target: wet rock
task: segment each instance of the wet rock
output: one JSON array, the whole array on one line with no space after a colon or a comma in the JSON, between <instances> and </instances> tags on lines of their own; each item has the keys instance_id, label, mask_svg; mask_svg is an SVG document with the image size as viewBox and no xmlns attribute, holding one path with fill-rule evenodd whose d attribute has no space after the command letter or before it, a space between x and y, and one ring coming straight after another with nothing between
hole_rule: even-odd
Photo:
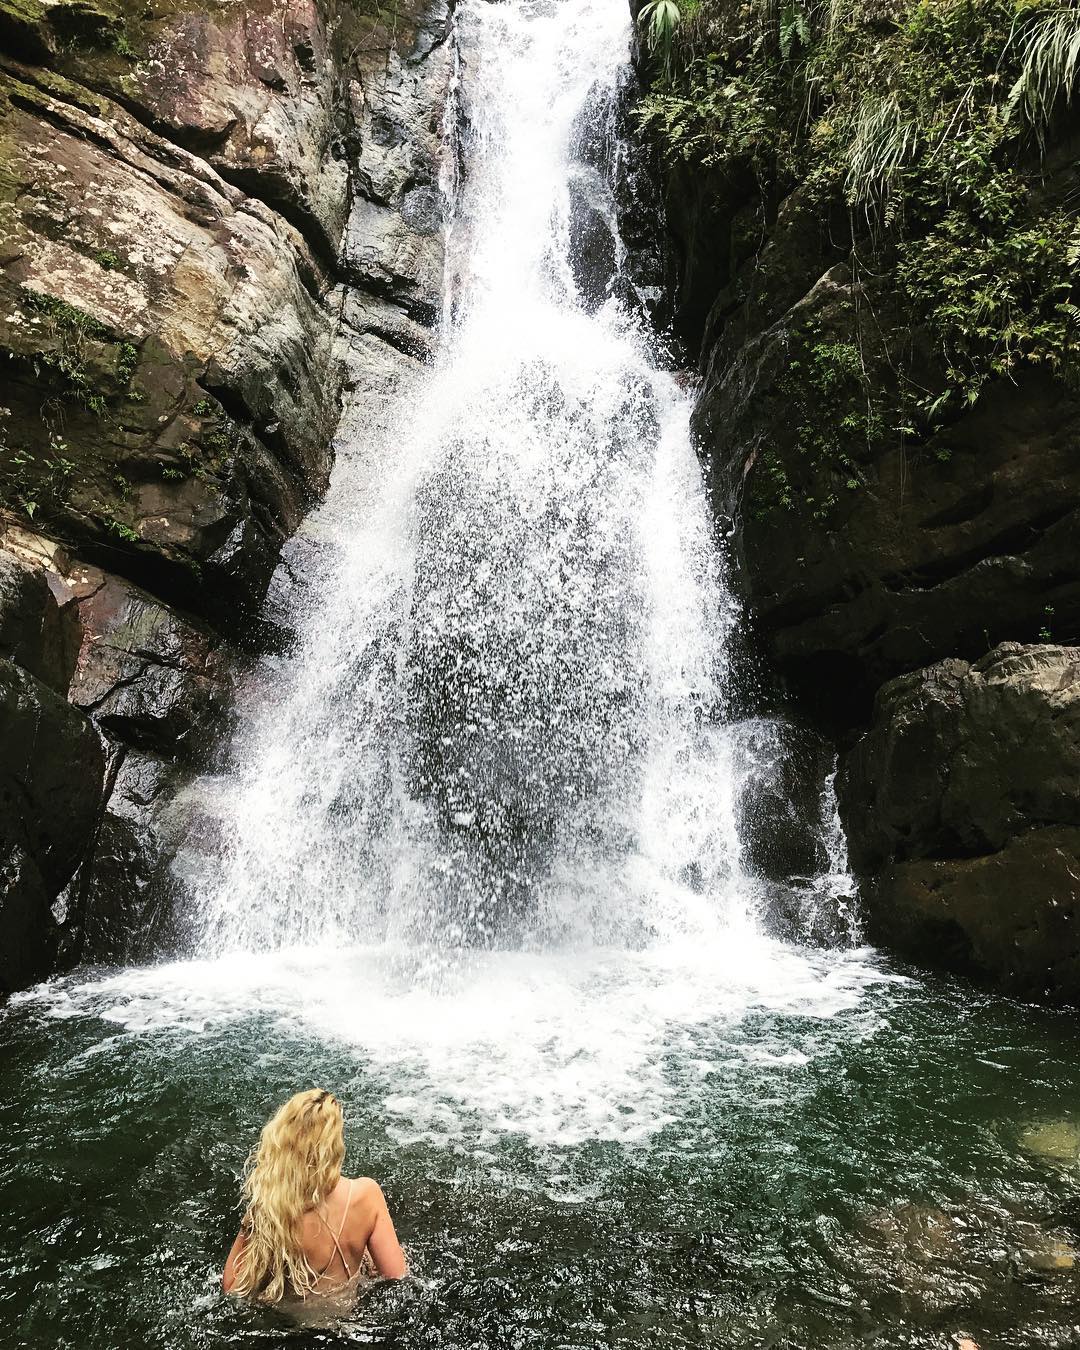
<instances>
[{"instance_id":1,"label":"wet rock","mask_svg":"<svg viewBox=\"0 0 1080 1350\"><path fill-rule=\"evenodd\" d=\"M737 807L740 835L752 871L777 883L809 876L829 868L824 841L823 796L826 780L833 767L833 751L824 738L810 728L791 721L771 718L750 720L738 726L736 739L742 764L738 779L741 791Z\"/></svg>"},{"instance_id":2,"label":"wet rock","mask_svg":"<svg viewBox=\"0 0 1080 1350\"><path fill-rule=\"evenodd\" d=\"M1008 1236L1011 1244L1009 1256L1010 1277L1020 1282L1044 1282L1049 1279L1062 1278L1069 1280L1076 1267L1076 1253L1066 1233L1060 1230L1047 1228L1035 1222L1021 1220L1016 1221Z\"/></svg>"},{"instance_id":3,"label":"wet rock","mask_svg":"<svg viewBox=\"0 0 1080 1350\"><path fill-rule=\"evenodd\" d=\"M1080 1157L1080 1124L1067 1119L1034 1122L1028 1125L1021 1131L1019 1141L1022 1148L1033 1155L1057 1162L1076 1162Z\"/></svg>"},{"instance_id":4,"label":"wet rock","mask_svg":"<svg viewBox=\"0 0 1080 1350\"><path fill-rule=\"evenodd\" d=\"M631 309L637 309L663 328L669 319L668 297L665 293L661 199L652 160L643 154L634 134L633 111L642 89L635 70L626 66L613 89L597 84L586 100L571 132L571 148L577 167L570 179L570 262L578 288L587 306L596 307L611 293Z\"/></svg>"},{"instance_id":5,"label":"wet rock","mask_svg":"<svg viewBox=\"0 0 1080 1350\"><path fill-rule=\"evenodd\" d=\"M62 949L67 960L119 961L145 958L173 949L172 904L178 893L170 865L182 841L187 820L184 791L193 779L192 771L169 761L122 747L115 751L107 801L92 853L67 894L67 919Z\"/></svg>"},{"instance_id":6,"label":"wet rock","mask_svg":"<svg viewBox=\"0 0 1080 1350\"><path fill-rule=\"evenodd\" d=\"M362 151L354 173L354 194L345 232L342 259L348 278L376 296L392 298L414 321L431 328L437 320L442 302L444 248L442 195L438 187L444 152L442 112L452 72L452 54L444 39L447 21L446 7L432 5L411 55L389 50L382 67L354 80L350 88L352 113Z\"/></svg>"},{"instance_id":7,"label":"wet rock","mask_svg":"<svg viewBox=\"0 0 1080 1350\"><path fill-rule=\"evenodd\" d=\"M586 309L592 311L599 307L607 297L615 279L618 261L613 214L613 205L607 185L596 173L582 170L569 180L570 204L569 234L570 240L569 258L576 285Z\"/></svg>"},{"instance_id":8,"label":"wet rock","mask_svg":"<svg viewBox=\"0 0 1080 1350\"><path fill-rule=\"evenodd\" d=\"M67 607L62 611L50 588L46 573L0 548L0 657L21 666L56 692L65 695L74 669L79 640L76 616Z\"/></svg>"},{"instance_id":9,"label":"wet rock","mask_svg":"<svg viewBox=\"0 0 1080 1350\"><path fill-rule=\"evenodd\" d=\"M177 611L130 582L72 557L66 547L11 525L1 534L0 569L7 558L36 596L46 595L64 619L65 659L59 690L94 719L109 740L191 763L206 757L223 728L238 659L221 635L200 620Z\"/></svg>"},{"instance_id":10,"label":"wet rock","mask_svg":"<svg viewBox=\"0 0 1080 1350\"><path fill-rule=\"evenodd\" d=\"M307 0L260 9L244 5L174 13L145 35L146 56L135 69L133 93L171 138L203 154L221 175L282 213L303 232L317 255L333 260L337 254L348 206L348 169L345 148L352 134L347 99L330 23L330 7Z\"/></svg>"},{"instance_id":11,"label":"wet rock","mask_svg":"<svg viewBox=\"0 0 1080 1350\"><path fill-rule=\"evenodd\" d=\"M884 860L988 853L1035 826L1064 825L1080 827L1080 800L1075 789L1080 777L1080 648L1009 643L1000 646L974 664L952 659L888 683L878 694L873 726L846 758L841 779L841 801L855 863L870 868Z\"/></svg>"},{"instance_id":12,"label":"wet rock","mask_svg":"<svg viewBox=\"0 0 1080 1350\"><path fill-rule=\"evenodd\" d=\"M7 527L0 563L10 559L9 573L21 579L18 593L47 598L64 618L75 649L69 661L71 703L91 717L106 738L107 765L97 825L74 878L62 891L59 963L82 959L113 960L152 950L154 933L167 927L165 915L175 890L168 868L182 832L183 813L177 802L201 765L205 766L225 727L237 660L220 636L199 620L179 613L127 581L72 558L62 546L17 527ZM32 891L30 870L20 865L19 894Z\"/></svg>"},{"instance_id":13,"label":"wet rock","mask_svg":"<svg viewBox=\"0 0 1080 1350\"><path fill-rule=\"evenodd\" d=\"M1080 998L1080 802L1074 789L1080 773L1080 648L1003 644L976 663L949 660L889 683L878 694L872 727L845 758L837 787L854 866L865 878L863 894L871 934L916 956L987 977L1017 993L1067 1000Z\"/></svg>"},{"instance_id":14,"label":"wet rock","mask_svg":"<svg viewBox=\"0 0 1080 1350\"><path fill-rule=\"evenodd\" d=\"M742 390L757 410L755 429L729 463L727 500L741 515L736 546L745 570L745 592L759 619L770 653L791 684L843 726L860 719L877 684L899 673L952 654L973 658L1000 639L1035 640L1045 628L1067 643L1080 639L1080 575L1072 542L1080 528L1080 466L1073 451L1080 405L1040 376L1028 374L1012 386L988 391L979 407L952 428L940 460L930 451L911 461L902 449L860 465L853 488L836 471L799 457L783 434L784 402L777 387L761 388L767 356L754 352L756 385ZM780 464L795 506L755 509L751 498L767 499L772 489L768 476ZM737 425L722 432L724 401L709 422L713 451L726 455L740 433ZM836 498L827 522L805 503ZM781 381L783 342L777 337L771 379Z\"/></svg>"},{"instance_id":15,"label":"wet rock","mask_svg":"<svg viewBox=\"0 0 1080 1350\"><path fill-rule=\"evenodd\" d=\"M867 1216L859 1236L859 1249L852 1263L862 1274L871 1273L879 1280L902 1292L905 1303L931 1315L951 1311L965 1301L968 1258L965 1250L966 1222L940 1208L912 1203L903 1203Z\"/></svg>"},{"instance_id":16,"label":"wet rock","mask_svg":"<svg viewBox=\"0 0 1080 1350\"><path fill-rule=\"evenodd\" d=\"M220 637L198 621L179 615L129 583L93 569L84 569L84 593L78 604L83 636L70 693L71 701L89 713L110 737L131 746L191 762L206 754L223 726L231 690L230 666Z\"/></svg>"},{"instance_id":17,"label":"wet rock","mask_svg":"<svg viewBox=\"0 0 1080 1350\"><path fill-rule=\"evenodd\" d=\"M906 862L888 866L861 887L869 935L921 961L985 979L1005 991L1027 997L1070 1002L1080 1001L1080 829L1038 829L1011 841L998 852L984 857Z\"/></svg>"},{"instance_id":18,"label":"wet rock","mask_svg":"<svg viewBox=\"0 0 1080 1350\"><path fill-rule=\"evenodd\" d=\"M89 719L25 670L9 661L0 660L0 743L5 749L0 761L0 921L4 929L4 942L0 948L0 992L17 988L48 973L56 950L58 932L50 907L87 852L97 824L103 786L104 758L100 739Z\"/></svg>"}]
</instances>

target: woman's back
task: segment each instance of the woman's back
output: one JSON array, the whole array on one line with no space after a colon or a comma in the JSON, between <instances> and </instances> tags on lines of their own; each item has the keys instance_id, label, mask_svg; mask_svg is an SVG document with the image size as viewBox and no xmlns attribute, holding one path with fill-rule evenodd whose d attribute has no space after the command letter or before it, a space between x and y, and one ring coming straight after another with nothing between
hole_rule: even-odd
<instances>
[{"instance_id":1,"label":"woman's back","mask_svg":"<svg viewBox=\"0 0 1080 1350\"><path fill-rule=\"evenodd\" d=\"M405 1275L405 1263L380 1186L371 1178L348 1179L343 1177L322 1207L308 1211L303 1215L301 1238L308 1263L319 1278L314 1290L320 1292L337 1287L355 1278L363 1269L366 1257L370 1254L371 1271L392 1279Z\"/></svg>"}]
</instances>

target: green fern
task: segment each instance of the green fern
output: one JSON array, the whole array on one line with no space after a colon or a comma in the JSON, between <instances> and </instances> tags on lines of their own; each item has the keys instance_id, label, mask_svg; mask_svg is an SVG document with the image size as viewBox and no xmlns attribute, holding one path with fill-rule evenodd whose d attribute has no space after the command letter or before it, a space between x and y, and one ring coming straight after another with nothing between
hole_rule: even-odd
<instances>
[{"instance_id":1,"label":"green fern","mask_svg":"<svg viewBox=\"0 0 1080 1350\"><path fill-rule=\"evenodd\" d=\"M811 35L808 16L793 0L789 0L780 16L779 35L781 56L786 62L796 53L809 47Z\"/></svg>"}]
</instances>

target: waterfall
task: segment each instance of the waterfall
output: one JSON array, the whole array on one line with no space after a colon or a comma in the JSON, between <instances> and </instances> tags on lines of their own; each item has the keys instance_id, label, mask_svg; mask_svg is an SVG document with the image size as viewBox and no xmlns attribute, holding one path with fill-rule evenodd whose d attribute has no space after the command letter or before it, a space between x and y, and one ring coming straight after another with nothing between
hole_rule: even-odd
<instances>
[{"instance_id":1,"label":"waterfall","mask_svg":"<svg viewBox=\"0 0 1080 1350\"><path fill-rule=\"evenodd\" d=\"M449 269L455 278L439 356L376 444L364 444L361 469L351 469L349 445L319 527L334 540L333 569L317 579L318 601L300 616L302 641L242 739L239 772L220 787L219 860L197 886L202 950L394 939L450 946L650 941L654 937L753 923L755 888L740 866L732 742L724 724L728 634L733 618L698 465L688 437L689 395L656 362L649 328L622 300L585 295L572 263L573 184L584 168L574 152L609 111L628 53L629 19L619 0L573 0L566 4L467 5L461 14L469 80L464 183L453 190Z\"/></svg>"},{"instance_id":2,"label":"waterfall","mask_svg":"<svg viewBox=\"0 0 1080 1350\"><path fill-rule=\"evenodd\" d=\"M234 769L197 787L206 826L184 859L191 957L65 993L134 1028L196 1027L265 1013L345 1041L366 1066L396 1084L381 1099L405 1140L459 1134L469 1113L536 1139L643 1138L663 1126L708 1056L774 1054L727 1035L750 1008L820 1019L854 1007L877 971L858 950L813 950L772 938L762 913L770 895L740 840L739 815L763 772L762 738L734 719L729 658L737 617L689 429L690 394L658 358L657 342L618 271L625 254L616 238L584 259L577 244L584 184L593 226L613 229L617 211L598 166L631 36L623 0L521 0L496 6L469 0L459 7L461 146L450 146L446 309L438 354L392 403L349 408L333 488L311 527L320 542L295 594L296 649L264 663L237 739ZM588 265L607 257L605 285Z\"/></svg>"}]
</instances>

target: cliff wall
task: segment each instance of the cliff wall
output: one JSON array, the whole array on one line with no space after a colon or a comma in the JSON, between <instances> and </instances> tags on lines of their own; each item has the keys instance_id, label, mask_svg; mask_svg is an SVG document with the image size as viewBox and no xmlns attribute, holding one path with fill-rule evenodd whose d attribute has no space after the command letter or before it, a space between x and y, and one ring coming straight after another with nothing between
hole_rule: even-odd
<instances>
[{"instance_id":1,"label":"cliff wall","mask_svg":"<svg viewBox=\"0 0 1080 1350\"><path fill-rule=\"evenodd\" d=\"M937 688L950 660L978 673L1000 643L1022 643L1038 665L1040 644L1066 687L1071 667L1061 650L1080 643L1080 400L1076 375L1077 174L1073 68L1054 54L1080 23L1076 10L950 0L862 0L854 6L705 2L685 9L674 33L643 11L641 63L651 86L637 109L642 135L655 152L666 217L667 285L676 333L697 361L702 381L693 421L719 516L730 524L736 577L763 652L801 714L838 739L847 756L841 805L863 887L871 934L1030 994L1080 998L1075 964L1060 959L1053 925L1018 952L1005 937L990 944L973 915L992 906L970 891L992 872L1017 893L1016 912L1043 912L1047 868L1060 874L1052 903L1080 904L1075 849L1018 795L1010 835L968 833L901 845L902 830L883 837L859 792L873 777L877 802L900 787L883 747L898 734L902 690ZM915 856L933 859L941 921L951 923L952 940L937 952L890 868L912 866ZM923 778L904 787L932 798L931 778L947 777L966 698L955 698L919 739ZM982 774L1008 772L988 749L998 732L991 716L964 731L981 744L951 809L975 812ZM1074 733L1065 717L1055 723L1063 748Z\"/></svg>"},{"instance_id":2,"label":"cliff wall","mask_svg":"<svg viewBox=\"0 0 1080 1350\"><path fill-rule=\"evenodd\" d=\"M0 11L0 679L4 760L0 776L0 918L8 938L0 962L0 992L46 974L59 959L118 956L159 920L169 888L168 860L186 824L183 789L212 756L228 724L231 690L245 658L279 639L260 609L283 545L327 488L345 388L368 397L400 367L424 361L440 308L442 115L451 68L449 10L436 2L386 10L328 0L170 3L2 1Z\"/></svg>"}]
</instances>

